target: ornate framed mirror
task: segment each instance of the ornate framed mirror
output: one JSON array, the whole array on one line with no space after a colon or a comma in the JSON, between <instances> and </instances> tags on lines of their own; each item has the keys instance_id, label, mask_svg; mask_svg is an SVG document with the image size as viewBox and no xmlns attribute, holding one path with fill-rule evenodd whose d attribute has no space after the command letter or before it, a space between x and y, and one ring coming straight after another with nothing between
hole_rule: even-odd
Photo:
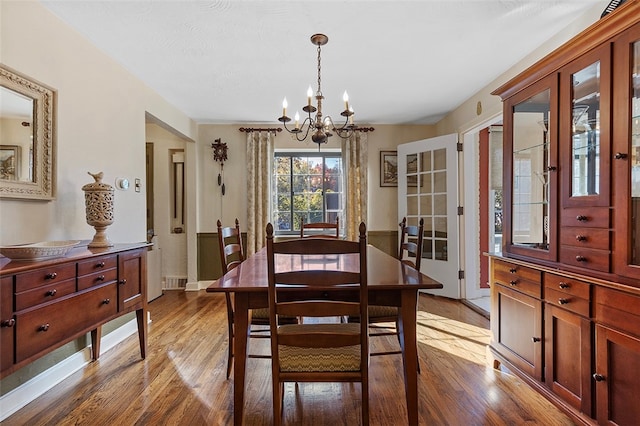
<instances>
[{"instance_id":1,"label":"ornate framed mirror","mask_svg":"<svg viewBox=\"0 0 640 426\"><path fill-rule=\"evenodd\" d=\"M0 198L50 200L55 197L55 103L53 90L14 71L0 65Z\"/></svg>"}]
</instances>

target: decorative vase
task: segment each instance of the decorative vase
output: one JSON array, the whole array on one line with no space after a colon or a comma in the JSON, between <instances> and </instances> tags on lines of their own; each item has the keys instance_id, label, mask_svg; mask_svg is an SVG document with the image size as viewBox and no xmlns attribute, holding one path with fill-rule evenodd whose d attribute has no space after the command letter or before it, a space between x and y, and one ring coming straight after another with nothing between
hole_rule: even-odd
<instances>
[{"instance_id":1,"label":"decorative vase","mask_svg":"<svg viewBox=\"0 0 640 426\"><path fill-rule=\"evenodd\" d=\"M95 174L88 172L94 178L95 182L84 185L82 189L85 193L86 220L88 224L94 227L96 231L92 241L88 245L89 248L98 248L111 247L113 245L107 236L105 231L108 226L113 223L114 215L113 216L114 200L114 188L110 185L102 182L103 172Z\"/></svg>"}]
</instances>

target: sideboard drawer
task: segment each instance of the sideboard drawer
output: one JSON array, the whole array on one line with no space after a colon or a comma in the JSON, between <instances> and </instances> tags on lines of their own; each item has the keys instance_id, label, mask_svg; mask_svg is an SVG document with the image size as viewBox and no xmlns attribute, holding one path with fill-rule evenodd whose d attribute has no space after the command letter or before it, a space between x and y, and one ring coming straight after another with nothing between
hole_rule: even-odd
<instances>
[{"instance_id":1,"label":"sideboard drawer","mask_svg":"<svg viewBox=\"0 0 640 426\"><path fill-rule=\"evenodd\" d=\"M561 214L561 227L584 227L609 228L609 207L593 207L585 208L581 207L579 208L570 208L562 209Z\"/></svg>"},{"instance_id":2,"label":"sideboard drawer","mask_svg":"<svg viewBox=\"0 0 640 426\"><path fill-rule=\"evenodd\" d=\"M117 255L111 255L109 256L104 256L83 261L78 262L78 276L86 275L98 272L117 267Z\"/></svg>"},{"instance_id":3,"label":"sideboard drawer","mask_svg":"<svg viewBox=\"0 0 640 426\"><path fill-rule=\"evenodd\" d=\"M545 292L549 289L561 292L588 300L590 299L590 290L591 286L589 283L575 279L561 276L549 273L545 273L544 278Z\"/></svg>"},{"instance_id":4,"label":"sideboard drawer","mask_svg":"<svg viewBox=\"0 0 640 426\"><path fill-rule=\"evenodd\" d=\"M117 280L117 268L112 268L107 270L104 270L87 275L78 277L78 289L79 291L95 286L103 284L108 282Z\"/></svg>"},{"instance_id":5,"label":"sideboard drawer","mask_svg":"<svg viewBox=\"0 0 640 426\"><path fill-rule=\"evenodd\" d=\"M110 317L117 314L117 293L116 282L48 305L16 315L16 362L20 362L45 350L59 346L76 337L77 334Z\"/></svg>"},{"instance_id":6,"label":"sideboard drawer","mask_svg":"<svg viewBox=\"0 0 640 426\"><path fill-rule=\"evenodd\" d=\"M541 272L530 268L496 260L494 263L493 278L495 283L505 286L540 299L542 293L541 284Z\"/></svg>"},{"instance_id":7,"label":"sideboard drawer","mask_svg":"<svg viewBox=\"0 0 640 426\"><path fill-rule=\"evenodd\" d=\"M76 263L64 263L43 267L34 271L16 275L16 293L22 292L31 289L61 281L76 277Z\"/></svg>"},{"instance_id":8,"label":"sideboard drawer","mask_svg":"<svg viewBox=\"0 0 640 426\"><path fill-rule=\"evenodd\" d=\"M605 250L609 250L610 237L610 233L609 229L605 228L573 227L563 227L560 231L560 244L585 248L592 248Z\"/></svg>"},{"instance_id":9,"label":"sideboard drawer","mask_svg":"<svg viewBox=\"0 0 640 426\"><path fill-rule=\"evenodd\" d=\"M590 303L588 299L585 299L553 289L547 288L545 290L545 302L546 302L588 318L590 317Z\"/></svg>"},{"instance_id":10,"label":"sideboard drawer","mask_svg":"<svg viewBox=\"0 0 640 426\"><path fill-rule=\"evenodd\" d=\"M16 311L20 311L37 305L55 300L72 293L76 292L76 284L75 279L70 279L65 281L52 283L51 284L15 294Z\"/></svg>"}]
</instances>

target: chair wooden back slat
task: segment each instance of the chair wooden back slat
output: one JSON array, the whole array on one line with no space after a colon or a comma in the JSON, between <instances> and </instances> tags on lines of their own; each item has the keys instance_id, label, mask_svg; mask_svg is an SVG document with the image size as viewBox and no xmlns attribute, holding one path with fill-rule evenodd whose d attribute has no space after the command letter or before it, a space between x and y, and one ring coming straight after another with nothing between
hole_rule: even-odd
<instances>
[{"instance_id":1,"label":"chair wooden back slat","mask_svg":"<svg viewBox=\"0 0 640 426\"><path fill-rule=\"evenodd\" d=\"M420 217L419 226L411 225L406 225L406 217L403 218L399 225L400 227L400 241L398 258L401 262L419 270L421 265L424 230L424 219ZM405 258L405 254L413 259L414 260Z\"/></svg>"},{"instance_id":2,"label":"chair wooden back slat","mask_svg":"<svg viewBox=\"0 0 640 426\"><path fill-rule=\"evenodd\" d=\"M300 238L314 237L339 238L339 217L337 217L335 223L323 222L305 223L304 217L300 220ZM318 234L320 233L305 234L305 230L332 230L331 233L326 233Z\"/></svg>"}]
</instances>

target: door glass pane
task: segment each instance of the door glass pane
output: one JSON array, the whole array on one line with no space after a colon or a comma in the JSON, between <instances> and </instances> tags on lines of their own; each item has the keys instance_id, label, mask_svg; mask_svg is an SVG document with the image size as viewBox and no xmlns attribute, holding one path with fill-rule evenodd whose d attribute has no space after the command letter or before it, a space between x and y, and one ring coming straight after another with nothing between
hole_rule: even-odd
<instances>
[{"instance_id":1,"label":"door glass pane","mask_svg":"<svg viewBox=\"0 0 640 426\"><path fill-rule=\"evenodd\" d=\"M600 62L596 62L572 75L572 196L598 195L599 191L599 184L600 142L599 137L600 121Z\"/></svg>"},{"instance_id":2,"label":"door glass pane","mask_svg":"<svg viewBox=\"0 0 640 426\"><path fill-rule=\"evenodd\" d=\"M513 111L513 178L512 201L512 233L511 238L513 244L548 250L548 186L549 144L550 90L546 90L514 106Z\"/></svg>"},{"instance_id":3,"label":"door glass pane","mask_svg":"<svg viewBox=\"0 0 640 426\"><path fill-rule=\"evenodd\" d=\"M636 41L634 45L632 62L633 66L632 77L632 119L630 163L632 168L631 173L631 190L632 210L630 227L632 248L630 262L634 265L640 265L640 41Z\"/></svg>"}]
</instances>

